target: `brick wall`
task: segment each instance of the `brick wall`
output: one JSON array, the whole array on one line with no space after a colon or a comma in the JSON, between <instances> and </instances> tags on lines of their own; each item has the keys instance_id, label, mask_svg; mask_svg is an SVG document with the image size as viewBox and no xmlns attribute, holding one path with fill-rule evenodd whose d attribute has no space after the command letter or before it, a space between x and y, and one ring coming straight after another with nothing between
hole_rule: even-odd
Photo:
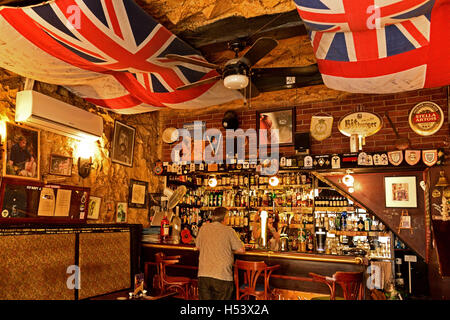
<instances>
[{"instance_id":1,"label":"brick wall","mask_svg":"<svg viewBox=\"0 0 450 320\"><path fill-rule=\"evenodd\" d=\"M311 154L345 153L350 151L350 145L349 138L340 133L337 128L337 124L340 118L348 113L355 111L357 106L362 106L365 111L374 112L383 116L384 124L382 129L376 134L366 138L366 144L362 149L367 152L395 150L395 143L396 137L385 116L385 111L389 111L389 115L401 136L410 138L411 148L423 149L430 148L444 148L449 152L449 132L447 87L440 87L393 94L385 94L381 95L373 94L350 94L338 99L325 99L318 101L296 104L296 132L308 132L310 128L310 122L311 116L320 112L331 114L334 118L332 136L320 143L311 138ZM427 137L416 134L410 127L408 121L408 115L411 108L416 104L423 101L431 101L436 103L444 110L445 121L441 129L433 135ZM183 113L172 112L161 116L162 128L173 127L182 128L184 123L192 122L197 120L206 122L206 128L223 128L221 122L224 113L227 109L225 105L222 111L217 111L217 107L211 111L207 110L203 113L195 112L190 116ZM259 108L257 104L253 104L251 109L245 107L235 110L239 117L241 129L256 128L256 110L267 110L267 107ZM170 161L171 146L163 143L163 161ZM280 148L280 153L287 154L295 153L293 147Z\"/></svg>"}]
</instances>

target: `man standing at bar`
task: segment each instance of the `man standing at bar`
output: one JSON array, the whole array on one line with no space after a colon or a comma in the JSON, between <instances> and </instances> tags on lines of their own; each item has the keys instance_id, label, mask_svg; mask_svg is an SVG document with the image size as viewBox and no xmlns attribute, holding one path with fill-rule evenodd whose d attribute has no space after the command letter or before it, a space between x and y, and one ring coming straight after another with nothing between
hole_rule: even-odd
<instances>
[{"instance_id":1,"label":"man standing at bar","mask_svg":"<svg viewBox=\"0 0 450 320\"><path fill-rule=\"evenodd\" d=\"M196 246L199 250L198 287L199 300L228 300L232 298L234 289L233 276L234 253L243 253L245 249L244 245L234 230L230 227L225 225L224 219L227 214L227 208L220 207L215 209L211 217L211 223L207 223L202 226L196 239Z\"/></svg>"}]
</instances>

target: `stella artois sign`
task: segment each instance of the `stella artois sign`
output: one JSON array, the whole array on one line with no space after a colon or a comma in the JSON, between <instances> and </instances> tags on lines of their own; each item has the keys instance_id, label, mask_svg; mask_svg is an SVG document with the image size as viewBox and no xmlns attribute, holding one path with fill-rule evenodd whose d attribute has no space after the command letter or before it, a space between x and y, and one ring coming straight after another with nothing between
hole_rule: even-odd
<instances>
[{"instance_id":1,"label":"stella artois sign","mask_svg":"<svg viewBox=\"0 0 450 320\"><path fill-rule=\"evenodd\" d=\"M419 150L406 150L405 153L405 161L410 165L415 165L420 161L421 157L421 151Z\"/></svg>"},{"instance_id":2,"label":"stella artois sign","mask_svg":"<svg viewBox=\"0 0 450 320\"><path fill-rule=\"evenodd\" d=\"M411 110L409 114L409 122L411 129L415 132L420 135L425 136L431 135L435 133L442 127L444 120L444 115L442 109L435 103L429 101L425 101L417 104Z\"/></svg>"},{"instance_id":3,"label":"stella artois sign","mask_svg":"<svg viewBox=\"0 0 450 320\"><path fill-rule=\"evenodd\" d=\"M322 141L331 136L332 131L333 117L329 116L312 116L311 119L310 133L313 138L318 141Z\"/></svg>"}]
</instances>

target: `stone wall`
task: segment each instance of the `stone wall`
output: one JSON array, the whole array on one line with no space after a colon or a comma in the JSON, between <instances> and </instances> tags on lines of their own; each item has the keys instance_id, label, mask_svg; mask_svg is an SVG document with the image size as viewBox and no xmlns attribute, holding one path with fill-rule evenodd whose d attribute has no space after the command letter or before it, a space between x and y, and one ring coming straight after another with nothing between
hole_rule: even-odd
<instances>
[{"instance_id":1,"label":"stone wall","mask_svg":"<svg viewBox=\"0 0 450 320\"><path fill-rule=\"evenodd\" d=\"M149 192L160 192L162 187L162 179L152 174L152 166L160 157L161 152L159 116L157 112L128 116L118 115L87 103L82 99L72 94L63 87L36 82L33 89L45 94L99 115L103 118L104 130L102 138L96 145L93 151L93 167L91 173L85 180L78 175L77 161L80 147L78 140L41 130L40 139L40 157L41 173L43 180L52 183L86 187L91 188L91 195L102 198L99 220L88 220L92 223L115 223L115 208L117 202L127 202L130 178L149 182ZM118 120L136 128L136 135L134 153L133 168L111 162L110 154L115 120ZM15 106L15 98L18 91L22 90L25 79L4 69L0 69L0 119L14 122ZM59 154L73 157L72 177L49 175L49 166L50 154ZM140 209L128 208L128 223L140 223L145 227L149 225L147 209Z\"/></svg>"}]
</instances>

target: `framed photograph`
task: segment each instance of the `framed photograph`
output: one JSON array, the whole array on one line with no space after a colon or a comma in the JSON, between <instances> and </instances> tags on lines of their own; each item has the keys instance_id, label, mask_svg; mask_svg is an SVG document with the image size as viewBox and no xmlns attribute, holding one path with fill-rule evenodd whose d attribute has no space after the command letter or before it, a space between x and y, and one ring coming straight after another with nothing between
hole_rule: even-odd
<instances>
[{"instance_id":1,"label":"framed photograph","mask_svg":"<svg viewBox=\"0 0 450 320\"><path fill-rule=\"evenodd\" d=\"M101 202L102 199L98 197L92 196L90 196L89 199L88 211L88 215L87 218L90 219L98 219L100 210Z\"/></svg>"},{"instance_id":2,"label":"framed photograph","mask_svg":"<svg viewBox=\"0 0 450 320\"><path fill-rule=\"evenodd\" d=\"M73 160L72 157L65 156L53 154L51 154L50 157L49 173L54 175L67 176L71 176L72 174L72 164Z\"/></svg>"},{"instance_id":3,"label":"framed photograph","mask_svg":"<svg viewBox=\"0 0 450 320\"><path fill-rule=\"evenodd\" d=\"M293 107L280 109L264 111L257 111L257 117L256 124L259 135L259 145L266 145L277 141L279 146L289 146L294 144L295 122L295 108ZM263 130L267 130L267 134L265 134L259 130ZM276 138L271 136L276 133ZM275 130L273 133L269 130Z\"/></svg>"},{"instance_id":4,"label":"framed photograph","mask_svg":"<svg viewBox=\"0 0 450 320\"><path fill-rule=\"evenodd\" d=\"M385 177L385 190L386 208L417 208L417 199L416 176L403 176L401 177Z\"/></svg>"},{"instance_id":5,"label":"framed photograph","mask_svg":"<svg viewBox=\"0 0 450 320\"><path fill-rule=\"evenodd\" d=\"M133 127L116 120L114 126L114 131L112 143L112 151L111 156L112 162L118 163L127 166L132 167L133 163L133 159L135 138L136 129Z\"/></svg>"},{"instance_id":6,"label":"framed photograph","mask_svg":"<svg viewBox=\"0 0 450 320\"><path fill-rule=\"evenodd\" d=\"M129 192L128 203L128 207L133 208L146 208L147 204L147 196L148 182L131 179L130 182Z\"/></svg>"},{"instance_id":7,"label":"framed photograph","mask_svg":"<svg viewBox=\"0 0 450 320\"><path fill-rule=\"evenodd\" d=\"M125 202L119 202L118 204L117 202L116 218L116 222L119 223L126 223L127 221L127 203Z\"/></svg>"},{"instance_id":8,"label":"framed photograph","mask_svg":"<svg viewBox=\"0 0 450 320\"><path fill-rule=\"evenodd\" d=\"M4 158L3 169L3 176L7 176L19 178L38 180L40 179L40 154L39 150L40 140L40 134L39 130L6 122L6 135L5 139L6 145L6 154Z\"/></svg>"}]
</instances>

